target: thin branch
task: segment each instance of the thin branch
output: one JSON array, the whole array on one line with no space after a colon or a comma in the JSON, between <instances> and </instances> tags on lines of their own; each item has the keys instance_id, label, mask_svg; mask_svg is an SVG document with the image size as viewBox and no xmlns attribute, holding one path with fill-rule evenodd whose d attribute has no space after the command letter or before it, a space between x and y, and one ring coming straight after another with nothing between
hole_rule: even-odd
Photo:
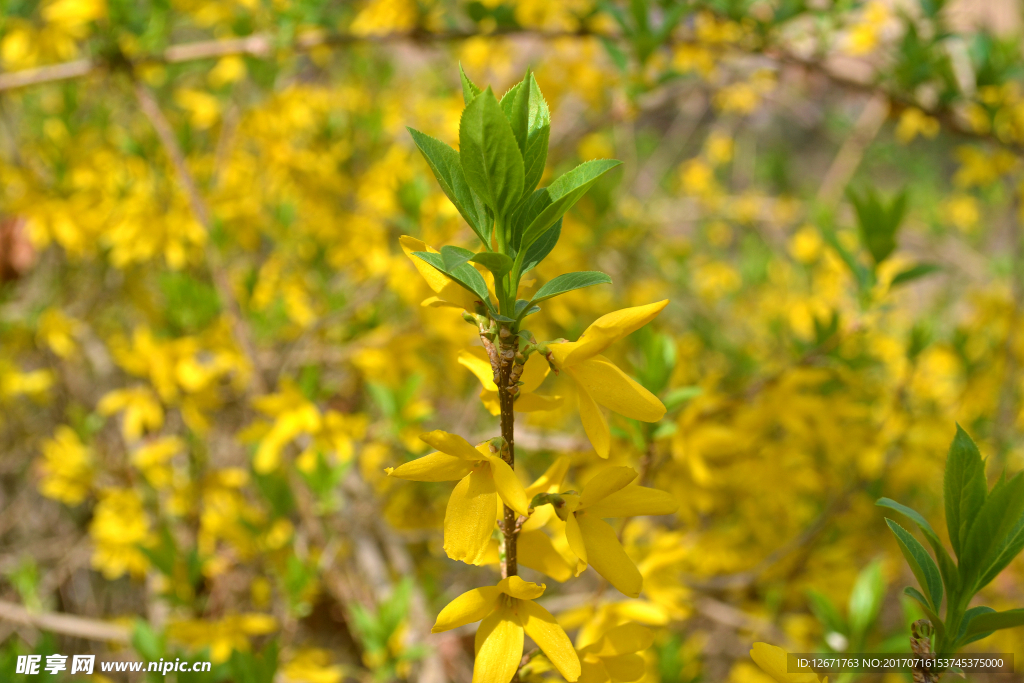
<instances>
[{"instance_id":1,"label":"thin branch","mask_svg":"<svg viewBox=\"0 0 1024 683\"><path fill-rule=\"evenodd\" d=\"M252 366L251 390L258 395L266 393L267 389L266 381L262 373L251 331L245 321L219 253L210 240L211 228L211 217L207 205L200 194L194 178L188 167L174 132L154 96L143 83L136 81L134 85L135 94L141 108L153 126L175 170L178 179L186 195L195 218L203 226L208 238L206 253L206 261L219 297L228 313L236 341Z\"/></svg>"},{"instance_id":2,"label":"thin branch","mask_svg":"<svg viewBox=\"0 0 1024 683\"><path fill-rule=\"evenodd\" d=\"M844 142L826 173L818 192L817 199L821 204L831 207L835 206L841 198L844 190L852 178L863 157L865 150L875 138L887 118L890 106L888 100L884 95L876 93L865 105L850 135Z\"/></svg>"},{"instance_id":3,"label":"thin branch","mask_svg":"<svg viewBox=\"0 0 1024 683\"><path fill-rule=\"evenodd\" d=\"M50 612L34 613L15 603L0 600L0 620L37 628L41 630L75 637L87 640L129 644L131 639L129 629L125 627L103 621L59 613Z\"/></svg>"}]
</instances>

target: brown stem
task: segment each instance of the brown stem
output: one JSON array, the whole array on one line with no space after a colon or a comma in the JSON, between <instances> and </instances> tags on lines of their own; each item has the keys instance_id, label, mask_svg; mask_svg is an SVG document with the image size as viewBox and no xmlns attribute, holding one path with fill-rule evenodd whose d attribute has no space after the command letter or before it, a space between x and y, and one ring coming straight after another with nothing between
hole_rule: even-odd
<instances>
[{"instance_id":1,"label":"brown stem","mask_svg":"<svg viewBox=\"0 0 1024 683\"><path fill-rule=\"evenodd\" d=\"M500 421L501 435L506 444L501 453L502 458L509 466L514 468L515 455L514 432L514 400L518 390L517 382L523 365L516 364L515 359L518 352L518 337L510 335L503 339L499 334L498 357L498 389L500 409ZM502 578L517 575L517 513L505 504L502 528L504 539L504 559L502 565Z\"/></svg>"}]
</instances>

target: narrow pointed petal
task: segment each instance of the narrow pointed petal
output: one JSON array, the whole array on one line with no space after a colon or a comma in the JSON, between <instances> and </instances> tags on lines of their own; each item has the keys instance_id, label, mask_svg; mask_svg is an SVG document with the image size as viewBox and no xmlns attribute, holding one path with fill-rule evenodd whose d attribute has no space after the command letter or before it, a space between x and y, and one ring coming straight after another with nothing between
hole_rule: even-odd
<instances>
[{"instance_id":1,"label":"narrow pointed petal","mask_svg":"<svg viewBox=\"0 0 1024 683\"><path fill-rule=\"evenodd\" d=\"M493 380L493 370L485 349L478 347L474 347L471 349L461 351L458 358L458 362L473 373L481 383L484 389L491 392L497 392L497 387Z\"/></svg>"},{"instance_id":2,"label":"narrow pointed petal","mask_svg":"<svg viewBox=\"0 0 1024 683\"><path fill-rule=\"evenodd\" d=\"M597 644L588 647L588 651L593 651L597 656L606 657L645 651L653 644L653 634L651 630L637 623L629 622L608 630Z\"/></svg>"},{"instance_id":3,"label":"narrow pointed petal","mask_svg":"<svg viewBox=\"0 0 1024 683\"><path fill-rule=\"evenodd\" d=\"M584 430L596 452L601 458L608 458L610 450L610 431L607 423L597 404L582 385L578 385L578 391L579 411Z\"/></svg>"},{"instance_id":4,"label":"narrow pointed petal","mask_svg":"<svg viewBox=\"0 0 1024 683\"><path fill-rule=\"evenodd\" d=\"M584 542L590 565L624 595L635 598L639 596L643 582L642 576L623 548L611 526L595 516L584 513L578 516L577 520Z\"/></svg>"},{"instance_id":5,"label":"narrow pointed petal","mask_svg":"<svg viewBox=\"0 0 1024 683\"><path fill-rule=\"evenodd\" d=\"M545 492L557 492L570 466L571 462L570 458L566 456L560 456L553 462L543 474L527 487L527 494L532 497L538 493Z\"/></svg>"},{"instance_id":6,"label":"narrow pointed petal","mask_svg":"<svg viewBox=\"0 0 1024 683\"><path fill-rule=\"evenodd\" d=\"M440 430L437 430L420 435L420 439L436 449L449 455L472 461L484 460L484 456L467 441L463 437Z\"/></svg>"},{"instance_id":7,"label":"narrow pointed petal","mask_svg":"<svg viewBox=\"0 0 1024 683\"><path fill-rule=\"evenodd\" d=\"M516 672L522 657L524 630L518 618L510 607L504 605L482 621L475 638L476 650L472 683L509 683Z\"/></svg>"},{"instance_id":8,"label":"narrow pointed petal","mask_svg":"<svg viewBox=\"0 0 1024 683\"><path fill-rule=\"evenodd\" d=\"M565 530L566 539L572 552L578 557L579 561L576 568L575 575L578 576L586 568L588 561L588 555L586 545L577 519L575 514L569 514L566 519Z\"/></svg>"},{"instance_id":9,"label":"narrow pointed petal","mask_svg":"<svg viewBox=\"0 0 1024 683\"><path fill-rule=\"evenodd\" d=\"M543 531L523 531L519 536L517 548L517 558L519 564L544 574L561 583L566 581L573 576L573 569L556 550L549 537Z\"/></svg>"},{"instance_id":10,"label":"narrow pointed petal","mask_svg":"<svg viewBox=\"0 0 1024 683\"><path fill-rule=\"evenodd\" d=\"M431 630L433 634L459 627L483 619L497 607L497 602L500 592L498 588L493 585L474 589L462 594L450 602L439 614L434 625Z\"/></svg>"},{"instance_id":11,"label":"narrow pointed petal","mask_svg":"<svg viewBox=\"0 0 1024 683\"><path fill-rule=\"evenodd\" d=\"M524 489L511 467L500 458L495 456L489 456L487 459L491 468L497 490L502 500L518 514L524 516L528 515L529 502Z\"/></svg>"},{"instance_id":12,"label":"narrow pointed petal","mask_svg":"<svg viewBox=\"0 0 1024 683\"><path fill-rule=\"evenodd\" d=\"M638 476L637 472L629 467L616 466L605 468L586 483L581 494L578 509L585 509L612 494L624 488Z\"/></svg>"},{"instance_id":13,"label":"narrow pointed petal","mask_svg":"<svg viewBox=\"0 0 1024 683\"><path fill-rule=\"evenodd\" d=\"M575 364L599 354L611 344L633 332L653 320L668 303L668 299L660 302L620 310L603 316L590 325L575 344L562 358L562 365L567 366ZM552 349L557 347L553 344Z\"/></svg>"},{"instance_id":14,"label":"narrow pointed petal","mask_svg":"<svg viewBox=\"0 0 1024 683\"><path fill-rule=\"evenodd\" d=\"M501 580L496 587L501 591L510 596L518 599L531 600L541 597L546 589L546 584L538 584L526 581L518 576L514 575Z\"/></svg>"},{"instance_id":15,"label":"narrow pointed petal","mask_svg":"<svg viewBox=\"0 0 1024 683\"><path fill-rule=\"evenodd\" d=\"M444 549L449 558L471 564L478 564L485 554L495 523L494 515L497 496L494 480L488 467L481 467L473 471L455 486L448 503L444 523Z\"/></svg>"},{"instance_id":16,"label":"narrow pointed petal","mask_svg":"<svg viewBox=\"0 0 1024 683\"><path fill-rule=\"evenodd\" d=\"M547 361L540 353L530 355L525 364L523 373L520 379L523 383L519 390L527 393L535 391L540 385L550 371L550 367Z\"/></svg>"},{"instance_id":17,"label":"narrow pointed petal","mask_svg":"<svg viewBox=\"0 0 1024 683\"><path fill-rule=\"evenodd\" d=\"M630 485L603 498L588 508L588 513L595 516L604 518L611 517L624 517L672 514L678 510L680 504L672 495L664 491L646 487Z\"/></svg>"},{"instance_id":18,"label":"narrow pointed petal","mask_svg":"<svg viewBox=\"0 0 1024 683\"><path fill-rule=\"evenodd\" d=\"M435 482L460 480L472 471L472 464L462 459L438 452L433 453L403 464L395 468L387 468L388 476L414 481Z\"/></svg>"},{"instance_id":19,"label":"narrow pointed petal","mask_svg":"<svg viewBox=\"0 0 1024 683\"><path fill-rule=\"evenodd\" d=\"M610 675L616 682L629 683L640 680L644 676L645 670L645 663L643 658L636 654L626 654L618 656L603 658L603 664Z\"/></svg>"},{"instance_id":20,"label":"narrow pointed petal","mask_svg":"<svg viewBox=\"0 0 1024 683\"><path fill-rule=\"evenodd\" d=\"M551 614L544 608L531 601L523 601L519 603L520 615L526 634L530 636L552 664L565 679L571 683L576 683L581 673L580 662L570 640Z\"/></svg>"},{"instance_id":21,"label":"narrow pointed petal","mask_svg":"<svg viewBox=\"0 0 1024 683\"><path fill-rule=\"evenodd\" d=\"M514 403L514 410L517 412L538 412L554 410L562 405L563 400L561 396L547 396L530 393L523 393Z\"/></svg>"},{"instance_id":22,"label":"narrow pointed petal","mask_svg":"<svg viewBox=\"0 0 1024 683\"><path fill-rule=\"evenodd\" d=\"M414 252L421 251L433 253L439 253L424 242L410 236L402 236L399 241L404 253L413 263L416 269L435 293L439 293L451 280L442 273L414 255Z\"/></svg>"},{"instance_id":23,"label":"narrow pointed petal","mask_svg":"<svg viewBox=\"0 0 1024 683\"><path fill-rule=\"evenodd\" d=\"M583 386L596 402L625 417L647 422L655 422L661 419L666 411L665 407L657 397L623 372L615 365L602 356L596 356L573 366L572 371L578 383Z\"/></svg>"},{"instance_id":24,"label":"narrow pointed petal","mask_svg":"<svg viewBox=\"0 0 1024 683\"><path fill-rule=\"evenodd\" d=\"M500 415L500 401L497 391L489 391L485 389L481 389L480 396L481 401L490 414L494 416Z\"/></svg>"}]
</instances>

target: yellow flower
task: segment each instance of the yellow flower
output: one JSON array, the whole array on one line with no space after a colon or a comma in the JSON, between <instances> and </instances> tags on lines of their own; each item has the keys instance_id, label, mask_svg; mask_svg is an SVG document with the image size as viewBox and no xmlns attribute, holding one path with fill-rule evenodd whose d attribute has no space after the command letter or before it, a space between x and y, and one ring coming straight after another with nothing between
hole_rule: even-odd
<instances>
[{"instance_id":1,"label":"yellow flower","mask_svg":"<svg viewBox=\"0 0 1024 683\"><path fill-rule=\"evenodd\" d=\"M474 447L461 437L439 430L421 435L421 439L438 451L396 467L384 469L388 475L412 481L459 481L452 493L447 506L444 523L444 549L450 558L472 564L483 563L495 522L494 514L499 498L520 515L527 516L529 500L513 469L499 457L490 453L486 444Z\"/></svg>"},{"instance_id":2,"label":"yellow flower","mask_svg":"<svg viewBox=\"0 0 1024 683\"><path fill-rule=\"evenodd\" d=\"M58 356L65 359L70 358L75 352L78 346L74 336L79 332L81 326L79 322L63 313L60 309L51 307L42 313L39 318L36 334L39 342L45 344Z\"/></svg>"},{"instance_id":3,"label":"yellow flower","mask_svg":"<svg viewBox=\"0 0 1024 683\"><path fill-rule=\"evenodd\" d=\"M929 116L916 107L909 107L902 113L894 135L900 142L906 144L910 142L919 134L928 138L934 138L940 130L939 122L933 117Z\"/></svg>"},{"instance_id":4,"label":"yellow flower","mask_svg":"<svg viewBox=\"0 0 1024 683\"><path fill-rule=\"evenodd\" d=\"M132 462L144 475L150 485L157 489L168 488L172 482L173 472L168 462L172 458L185 450L186 444L181 438L174 436L164 436L147 442L132 454Z\"/></svg>"},{"instance_id":5,"label":"yellow flower","mask_svg":"<svg viewBox=\"0 0 1024 683\"><path fill-rule=\"evenodd\" d=\"M95 545L91 561L93 567L101 571L107 580L113 580L128 572L137 577L144 575L149 566L149 561L139 548L151 543L150 522L139 493L131 489L107 489L101 494L100 501L95 509L89 531Z\"/></svg>"},{"instance_id":6,"label":"yellow flower","mask_svg":"<svg viewBox=\"0 0 1024 683\"><path fill-rule=\"evenodd\" d=\"M459 627L477 621L481 621L475 640L476 655L472 683L508 683L516 672L522 656L524 632L530 636L564 678L573 683L579 678L581 671L579 659L568 637L549 612L532 601L544 594L546 586L524 581L517 575L502 580L495 586L480 587L462 594L446 606L438 616L431 632L436 633Z\"/></svg>"},{"instance_id":7,"label":"yellow flower","mask_svg":"<svg viewBox=\"0 0 1024 683\"><path fill-rule=\"evenodd\" d=\"M201 620L180 621L169 624L167 628L167 635L172 639L194 649L209 647L211 661L216 664L228 660L233 651L249 651L249 636L264 635L277 631L277 622L273 616L264 614L250 613L229 615L217 621Z\"/></svg>"},{"instance_id":8,"label":"yellow flower","mask_svg":"<svg viewBox=\"0 0 1024 683\"><path fill-rule=\"evenodd\" d=\"M319 649L303 649L294 656L282 669L284 680L288 683L338 683L344 678L344 672L341 665L332 665L329 652Z\"/></svg>"},{"instance_id":9,"label":"yellow flower","mask_svg":"<svg viewBox=\"0 0 1024 683\"><path fill-rule=\"evenodd\" d=\"M610 681L627 683L640 680L645 672L645 660L637 653L647 650L653 642L653 635L650 630L638 624L628 623L610 629L603 637L596 642L580 649L582 672L580 683L606 683Z\"/></svg>"},{"instance_id":10,"label":"yellow flower","mask_svg":"<svg viewBox=\"0 0 1024 683\"><path fill-rule=\"evenodd\" d=\"M580 416L586 433L599 456L608 458L610 445L610 433L608 425L598 406L602 405L626 417L647 422L656 422L664 416L665 408L661 401L600 354L614 342L626 336L651 321L667 305L666 301L620 310L601 317L587 328L578 341L553 344L549 347L555 367L560 371L564 370L575 381L578 391Z\"/></svg>"},{"instance_id":11,"label":"yellow flower","mask_svg":"<svg viewBox=\"0 0 1024 683\"><path fill-rule=\"evenodd\" d=\"M672 514L679 508L677 502L666 492L637 485L628 485L639 475L630 467L609 467L600 472L587 483L580 494L561 494L565 507L556 510L560 516L565 515L565 535L570 548L578 558L576 573L577 577L589 564L623 594L635 598L639 596L643 583L643 577L623 548L611 526L602 518Z\"/></svg>"},{"instance_id":12,"label":"yellow flower","mask_svg":"<svg viewBox=\"0 0 1024 683\"><path fill-rule=\"evenodd\" d=\"M787 653L781 648L761 642L757 642L753 644L750 656L761 669L779 683L818 683L818 677L813 672L797 673L791 673L787 671ZM827 676L821 683L827 683Z\"/></svg>"},{"instance_id":13,"label":"yellow flower","mask_svg":"<svg viewBox=\"0 0 1024 683\"><path fill-rule=\"evenodd\" d=\"M540 355L534 354L527 359L521 379L523 383L514 401L514 409L519 412L532 412L552 410L560 406L562 402L561 396L545 396L532 393L537 389L549 372L549 366ZM496 416L500 414L500 406L497 387L493 380L493 371L487 353L483 348L476 347L468 351L461 351L458 359L459 363L468 369L480 380L482 387L480 397L484 405L491 414Z\"/></svg>"},{"instance_id":14,"label":"yellow flower","mask_svg":"<svg viewBox=\"0 0 1024 683\"><path fill-rule=\"evenodd\" d=\"M423 301L421 305L435 307L453 307L471 311L475 310L477 300L476 296L448 277L413 254L418 251L425 251L433 253L440 253L422 241L409 236L401 236L400 241L403 251L412 261L417 270L437 296L431 297Z\"/></svg>"},{"instance_id":15,"label":"yellow flower","mask_svg":"<svg viewBox=\"0 0 1024 683\"><path fill-rule=\"evenodd\" d=\"M163 424L164 412L159 400L152 390L144 386L112 391L103 396L97 407L99 413L108 416L124 410L122 426L122 432L125 439L129 441L135 441L148 431L159 429Z\"/></svg>"},{"instance_id":16,"label":"yellow flower","mask_svg":"<svg viewBox=\"0 0 1024 683\"><path fill-rule=\"evenodd\" d=\"M83 444L76 433L68 426L62 425L57 428L54 438L46 440L41 447L43 457L40 468L43 477L38 488L43 495L70 505L76 505L84 500L92 483L93 471L90 449Z\"/></svg>"}]
</instances>

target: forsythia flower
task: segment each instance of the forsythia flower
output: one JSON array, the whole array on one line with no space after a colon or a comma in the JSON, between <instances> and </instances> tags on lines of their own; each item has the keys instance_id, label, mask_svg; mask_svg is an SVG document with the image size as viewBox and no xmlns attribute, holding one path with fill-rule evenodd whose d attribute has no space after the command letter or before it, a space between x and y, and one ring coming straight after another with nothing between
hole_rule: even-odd
<instances>
[{"instance_id":1,"label":"forsythia flower","mask_svg":"<svg viewBox=\"0 0 1024 683\"><path fill-rule=\"evenodd\" d=\"M645 663L643 657L637 654L649 648L653 642L653 635L649 629L634 623L627 623L611 629L596 642L580 649L582 672L580 683L606 683L610 681L617 683L628 683L640 680L645 672Z\"/></svg>"},{"instance_id":2,"label":"forsythia flower","mask_svg":"<svg viewBox=\"0 0 1024 683\"><path fill-rule=\"evenodd\" d=\"M787 653L781 648L761 642L757 642L753 644L750 656L761 669L779 683L818 683L818 677L813 672L799 673L789 673L787 665ZM827 676L821 683L828 683Z\"/></svg>"},{"instance_id":3,"label":"forsythia flower","mask_svg":"<svg viewBox=\"0 0 1024 683\"><path fill-rule=\"evenodd\" d=\"M415 481L459 481L452 493L447 506L444 523L444 548L449 558L473 564L483 563L495 523L495 511L499 498L520 515L528 516L529 499L511 467L499 457L490 453L486 444L475 448L461 437L438 430L421 435L421 439L439 451L393 468L385 468L389 476Z\"/></svg>"},{"instance_id":4,"label":"forsythia flower","mask_svg":"<svg viewBox=\"0 0 1024 683\"><path fill-rule=\"evenodd\" d=\"M122 426L123 437L128 441L134 441L140 438L146 431L159 429L163 424L164 412L159 400L153 391L147 387L140 386L131 388L115 390L107 393L100 401L97 407L98 412L103 415L110 415L124 410Z\"/></svg>"},{"instance_id":5,"label":"forsythia flower","mask_svg":"<svg viewBox=\"0 0 1024 683\"><path fill-rule=\"evenodd\" d=\"M530 636L564 678L572 683L578 680L581 672L580 661L566 634L547 610L532 601L545 593L546 585L527 582L515 575L502 580L495 586L487 586L471 590L457 597L441 611L432 630L434 634L481 620L475 639L476 657L472 683L508 683L516 672L522 656L524 632Z\"/></svg>"},{"instance_id":6,"label":"forsythia flower","mask_svg":"<svg viewBox=\"0 0 1024 683\"><path fill-rule=\"evenodd\" d=\"M572 551L579 559L576 570L577 577L589 564L623 594L635 598L639 596L643 583L643 577L623 548L611 526L602 518L672 514L678 509L678 505L669 493L645 487L628 485L639 475L630 467L610 467L600 472L587 483L580 494L560 494L565 505L555 509L560 517L564 515L566 539Z\"/></svg>"},{"instance_id":7,"label":"forsythia flower","mask_svg":"<svg viewBox=\"0 0 1024 683\"><path fill-rule=\"evenodd\" d=\"M586 434L600 457L608 458L610 446L610 429L598 406L602 405L626 417L647 422L656 422L664 416L666 409L660 400L623 372L600 353L613 343L650 322L667 305L666 301L621 310L603 316L589 326L576 342L555 343L548 346L555 366L559 371L565 370L577 385L580 415Z\"/></svg>"},{"instance_id":8,"label":"forsythia flower","mask_svg":"<svg viewBox=\"0 0 1024 683\"><path fill-rule=\"evenodd\" d=\"M401 236L400 241L403 251L412 261L417 270L437 296L431 297L423 301L421 305L433 307L453 307L471 311L475 310L477 299L474 295L453 280L419 258L414 256L414 252L421 251L440 253L422 241L409 236Z\"/></svg>"},{"instance_id":9,"label":"forsythia flower","mask_svg":"<svg viewBox=\"0 0 1024 683\"><path fill-rule=\"evenodd\" d=\"M233 651L246 651L250 649L249 637L268 634L277 630L277 623L273 615L250 613L228 615L217 621L194 620L175 622L168 625L167 633L170 638L187 646L198 649L205 647L210 647L210 658L214 664L228 660Z\"/></svg>"},{"instance_id":10,"label":"forsythia flower","mask_svg":"<svg viewBox=\"0 0 1024 683\"><path fill-rule=\"evenodd\" d=\"M46 440L42 446L43 459L40 468L43 476L38 489L45 496L70 505L77 505L86 497L93 478L93 470L90 451L80 440L77 434L68 426L62 425L57 428L54 438Z\"/></svg>"},{"instance_id":11,"label":"forsythia flower","mask_svg":"<svg viewBox=\"0 0 1024 683\"><path fill-rule=\"evenodd\" d=\"M136 491L131 489L107 489L102 493L94 514L89 530L95 545L91 561L94 568L101 571L107 580L113 580L128 572L137 577L143 575L150 565L147 557L139 550L139 546L145 545L151 540L149 517L144 509L142 499Z\"/></svg>"},{"instance_id":12,"label":"forsythia flower","mask_svg":"<svg viewBox=\"0 0 1024 683\"><path fill-rule=\"evenodd\" d=\"M537 389L549 372L550 367L540 355L532 354L526 362L521 379L523 383L514 401L514 410L521 412L533 412L551 410L561 405L563 399L559 396L545 396L532 393ZM497 388L493 380L493 371L485 349L477 347L469 351L461 351L458 359L459 363L471 371L480 381L483 387L480 394L481 401L492 415L500 415L500 405Z\"/></svg>"}]
</instances>

